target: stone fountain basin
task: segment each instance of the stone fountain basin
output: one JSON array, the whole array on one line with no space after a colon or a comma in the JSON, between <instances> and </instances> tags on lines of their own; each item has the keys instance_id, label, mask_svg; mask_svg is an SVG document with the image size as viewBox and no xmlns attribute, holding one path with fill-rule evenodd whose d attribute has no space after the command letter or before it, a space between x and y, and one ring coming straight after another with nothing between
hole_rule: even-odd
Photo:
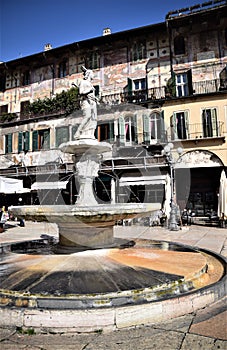
<instances>
[{"instance_id":1,"label":"stone fountain basin","mask_svg":"<svg viewBox=\"0 0 227 350\"><path fill-rule=\"evenodd\" d=\"M104 205L100 204L95 206L63 205L41 205L19 206L12 206L8 208L9 212L16 217L21 217L26 220L35 221L45 221L57 223L81 222L90 225L101 223L108 225L117 220L134 218L136 217L149 216L152 212L160 210L160 204L158 203L119 203L117 204L106 204Z\"/></svg>"},{"instance_id":2,"label":"stone fountain basin","mask_svg":"<svg viewBox=\"0 0 227 350\"><path fill-rule=\"evenodd\" d=\"M59 234L59 245L66 247L85 247L86 249L91 248L107 248L115 245L113 228L117 220L121 220L130 219L138 217L149 216L151 213L160 209L160 203L124 203L119 204L110 204L90 206L80 205L53 205L13 206L8 209L11 214L15 217L20 217L30 221L46 221L58 224Z\"/></svg>"}]
</instances>

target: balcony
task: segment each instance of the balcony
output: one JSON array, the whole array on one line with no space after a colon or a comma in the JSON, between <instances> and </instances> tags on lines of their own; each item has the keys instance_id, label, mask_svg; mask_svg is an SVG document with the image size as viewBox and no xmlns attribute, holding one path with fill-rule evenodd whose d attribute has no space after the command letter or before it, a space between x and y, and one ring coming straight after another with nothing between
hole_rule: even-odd
<instances>
[{"instance_id":1,"label":"balcony","mask_svg":"<svg viewBox=\"0 0 227 350\"><path fill-rule=\"evenodd\" d=\"M222 122L218 121L215 125L198 123L189 124L187 129L176 130L178 131L177 132L172 139L176 141L177 140L183 141L192 140L204 139L213 138L217 138L224 137L224 122Z\"/></svg>"},{"instance_id":2,"label":"balcony","mask_svg":"<svg viewBox=\"0 0 227 350\"><path fill-rule=\"evenodd\" d=\"M120 92L116 92L111 94L106 93L102 95L100 99L100 103L107 106L124 104L128 103L137 104L141 104L151 102L157 102L174 99L178 99L201 95L227 92L227 81L223 79L216 79L212 80L209 80L197 82L193 82L193 91L192 95L177 97L174 88L171 93L166 86L150 88L149 89L129 91ZM0 124L7 124L20 121L31 119L44 118L49 118L57 116L63 116L69 114L68 110L62 106L62 108L53 109L49 111L40 110L40 112L32 113L6 113L0 114ZM78 103L75 103L75 110L78 110Z\"/></svg>"},{"instance_id":3,"label":"balcony","mask_svg":"<svg viewBox=\"0 0 227 350\"><path fill-rule=\"evenodd\" d=\"M177 97L175 91L171 93L166 86L150 88L151 89L138 90L123 92L116 92L113 94L106 94L101 97L101 103L108 105L116 105L124 103L133 103L138 104L151 101L170 100L170 99L183 98L190 96L200 95L205 94L209 94L221 92L227 92L227 81L222 79L216 79L212 80L208 80L193 83L193 94L186 96Z\"/></svg>"}]
</instances>

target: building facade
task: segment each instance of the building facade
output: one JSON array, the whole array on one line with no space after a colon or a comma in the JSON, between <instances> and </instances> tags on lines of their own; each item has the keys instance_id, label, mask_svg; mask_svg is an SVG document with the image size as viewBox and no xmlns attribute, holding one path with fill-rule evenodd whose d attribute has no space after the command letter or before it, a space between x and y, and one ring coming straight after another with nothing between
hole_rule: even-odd
<instances>
[{"instance_id":1,"label":"building facade","mask_svg":"<svg viewBox=\"0 0 227 350\"><path fill-rule=\"evenodd\" d=\"M226 144L227 126L227 1L212 1L168 13L165 22L113 34L107 27L102 36L56 48L46 45L43 52L0 64L0 178L12 178L23 181L23 188L19 192L14 188L1 190L0 205L8 206L16 203L20 199L27 204L58 204L62 203L71 204L76 202L78 189L71 156L63 153L58 149L61 143L72 140L82 117L78 104L77 88L71 85L77 86L82 78L81 64L94 71L94 85L100 101L98 108L98 123L95 135L99 141L107 141L113 144L113 153L104 155L100 163L99 176L94 183L94 190L100 202L158 202L168 216L170 209L170 169L164 149L166 144L171 143L175 174L175 194L177 203L182 211L186 208L195 211L196 216L206 216L213 211L217 211L221 171L227 167L227 148Z\"/></svg>"}]
</instances>

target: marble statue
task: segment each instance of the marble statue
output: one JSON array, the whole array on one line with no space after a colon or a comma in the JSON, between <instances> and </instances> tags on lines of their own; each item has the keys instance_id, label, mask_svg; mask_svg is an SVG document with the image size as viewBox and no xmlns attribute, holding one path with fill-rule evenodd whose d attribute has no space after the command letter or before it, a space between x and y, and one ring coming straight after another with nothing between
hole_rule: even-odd
<instances>
[{"instance_id":1,"label":"marble statue","mask_svg":"<svg viewBox=\"0 0 227 350\"><path fill-rule=\"evenodd\" d=\"M83 116L82 121L77 130L74 136L74 140L88 138L95 139L94 133L97 125L97 106L98 100L95 94L95 89L92 84L93 76L93 70L87 69L83 66L80 67L83 72L84 77L78 86L79 90L80 100L80 104Z\"/></svg>"}]
</instances>

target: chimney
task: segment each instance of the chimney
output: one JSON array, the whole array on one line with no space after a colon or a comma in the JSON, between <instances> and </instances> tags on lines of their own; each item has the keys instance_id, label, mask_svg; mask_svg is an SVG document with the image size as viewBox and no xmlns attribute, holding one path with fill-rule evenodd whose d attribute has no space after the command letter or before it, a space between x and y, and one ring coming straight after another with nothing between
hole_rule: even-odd
<instances>
[{"instance_id":1,"label":"chimney","mask_svg":"<svg viewBox=\"0 0 227 350\"><path fill-rule=\"evenodd\" d=\"M103 31L103 36L110 35L111 33L111 29L107 27L108 28L104 28Z\"/></svg>"},{"instance_id":2,"label":"chimney","mask_svg":"<svg viewBox=\"0 0 227 350\"><path fill-rule=\"evenodd\" d=\"M44 51L47 51L52 49L52 45L49 43L47 43L44 47Z\"/></svg>"}]
</instances>

